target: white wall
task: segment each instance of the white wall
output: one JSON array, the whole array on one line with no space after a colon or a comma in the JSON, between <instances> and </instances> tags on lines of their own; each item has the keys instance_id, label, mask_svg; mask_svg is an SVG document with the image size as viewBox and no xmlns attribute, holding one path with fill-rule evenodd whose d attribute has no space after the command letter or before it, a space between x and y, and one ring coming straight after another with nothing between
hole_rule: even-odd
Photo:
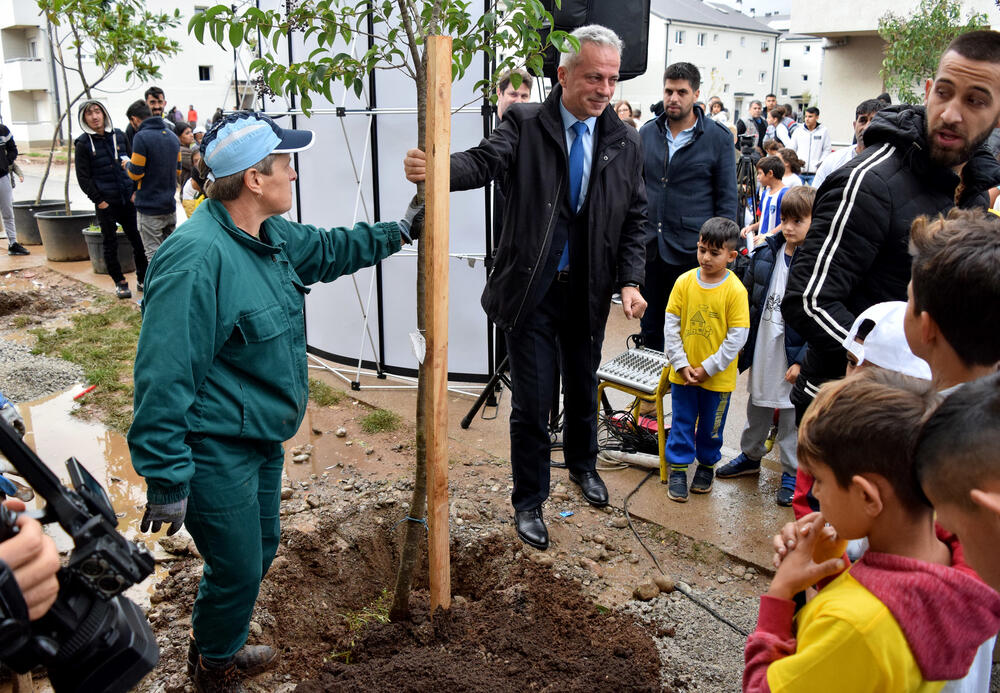
<instances>
[{"instance_id":1,"label":"white wall","mask_svg":"<svg viewBox=\"0 0 1000 693\"><path fill-rule=\"evenodd\" d=\"M793 38L778 40L777 85L776 93L779 103L792 102L792 97L809 92L811 99L802 101L803 106L818 105L821 82L821 72L823 52L821 39L811 38ZM788 67L783 66L786 59L789 63Z\"/></svg>"},{"instance_id":2,"label":"white wall","mask_svg":"<svg viewBox=\"0 0 1000 693\"><path fill-rule=\"evenodd\" d=\"M667 65L677 62L690 62L698 67L702 77L699 100L706 101L712 96L719 96L732 116L738 100L742 102L743 116L751 99L760 99L772 89L772 83L776 37L772 35L667 21L653 13L650 18L647 70L644 75L621 84L615 98L623 98L642 110L642 121L648 120L651 115L649 108L652 103L662 100L662 76ZM677 31L684 31L683 43L676 43ZM704 45L698 46L698 34L704 34ZM761 52L762 41L767 43L769 50ZM749 93L753 96L735 96L741 92Z\"/></svg>"},{"instance_id":3,"label":"white wall","mask_svg":"<svg viewBox=\"0 0 1000 693\"><path fill-rule=\"evenodd\" d=\"M853 136L853 121L857 105L864 100L874 98L884 91L883 83L880 73L884 42L877 36L851 36L845 46L826 49L823 58L822 89L818 106L821 110L821 120L829 130L834 143L850 143Z\"/></svg>"},{"instance_id":4,"label":"white wall","mask_svg":"<svg viewBox=\"0 0 1000 693\"><path fill-rule=\"evenodd\" d=\"M829 36L841 34L876 31L879 18L889 11L899 15L910 15L919 6L919 0L880 0L876 2L862 2L858 0L847 2L818 2L814 0L791 0L791 29L792 33ZM997 13L993 0L962 0L963 20L969 12L984 12L991 21Z\"/></svg>"}]
</instances>

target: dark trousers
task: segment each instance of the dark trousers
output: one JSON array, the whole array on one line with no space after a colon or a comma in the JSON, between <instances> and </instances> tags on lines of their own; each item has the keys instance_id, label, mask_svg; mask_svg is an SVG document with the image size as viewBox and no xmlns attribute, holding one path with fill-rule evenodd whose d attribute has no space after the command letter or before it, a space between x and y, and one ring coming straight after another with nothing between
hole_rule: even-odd
<instances>
[{"instance_id":1,"label":"dark trousers","mask_svg":"<svg viewBox=\"0 0 1000 693\"><path fill-rule=\"evenodd\" d=\"M643 296L647 302L647 307L640 321L640 330L646 347L659 351L664 350L664 332L665 312L670 293L677 279L685 272L697 266L697 256L692 255L689 262L677 265L665 263L660 256L656 245L647 247L647 258L645 272L645 284L643 288Z\"/></svg>"},{"instance_id":2,"label":"dark trousers","mask_svg":"<svg viewBox=\"0 0 1000 693\"><path fill-rule=\"evenodd\" d=\"M246 642L251 617L261 582L275 556L280 536L279 513L283 452L280 444L241 439L188 436L196 472L191 480L187 512L184 522L204 560L204 567L192 613L192 623L195 640L201 653L208 658L225 659L236 653Z\"/></svg>"},{"instance_id":3,"label":"dark trousers","mask_svg":"<svg viewBox=\"0 0 1000 693\"><path fill-rule=\"evenodd\" d=\"M125 235L131 244L135 262L137 279L139 283L144 282L147 262L142 242L137 229L136 209L130 201L124 203L114 204L109 203L108 207L95 209L102 234L104 259L109 275L117 285L125 280L118 257L117 226L120 224Z\"/></svg>"},{"instance_id":4,"label":"dark trousers","mask_svg":"<svg viewBox=\"0 0 1000 693\"><path fill-rule=\"evenodd\" d=\"M549 495L551 443L548 428L548 420L553 401L556 375L561 370L564 400L563 451L568 470L575 474L595 470L597 449L597 370L600 361L604 330L603 324L593 337L588 326L586 290L571 284L554 281L538 306L506 337L512 384L512 411L510 419L511 455L514 483L512 503L516 510L527 510L540 506Z\"/></svg>"}]
</instances>

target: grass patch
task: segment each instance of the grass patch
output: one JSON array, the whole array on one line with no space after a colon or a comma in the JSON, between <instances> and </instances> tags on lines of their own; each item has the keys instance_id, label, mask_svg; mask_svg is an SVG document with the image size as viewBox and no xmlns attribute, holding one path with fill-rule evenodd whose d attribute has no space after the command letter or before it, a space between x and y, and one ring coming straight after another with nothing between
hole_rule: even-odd
<instances>
[{"instance_id":1,"label":"grass patch","mask_svg":"<svg viewBox=\"0 0 1000 693\"><path fill-rule=\"evenodd\" d=\"M308 382L309 390L309 399L319 406L331 406L339 404L343 400L344 394L325 383L311 377Z\"/></svg>"},{"instance_id":2,"label":"grass patch","mask_svg":"<svg viewBox=\"0 0 1000 693\"><path fill-rule=\"evenodd\" d=\"M15 328L22 328L32 323L32 318L28 316L22 315L18 315L13 318L12 323Z\"/></svg>"},{"instance_id":3,"label":"grass patch","mask_svg":"<svg viewBox=\"0 0 1000 693\"><path fill-rule=\"evenodd\" d=\"M369 433L374 433L391 431L396 430L399 426L401 421L399 415L394 412L384 409L377 409L364 417L361 422L361 427L364 432Z\"/></svg>"},{"instance_id":4,"label":"grass patch","mask_svg":"<svg viewBox=\"0 0 1000 693\"><path fill-rule=\"evenodd\" d=\"M38 338L33 353L56 357L80 365L89 384L98 386L85 400L87 410L94 410L102 422L121 433L126 433L132 421L133 391L132 373L141 323L141 314L131 302L125 304L103 296L96 300L97 312L72 316L72 326L49 331L42 328L29 331Z\"/></svg>"},{"instance_id":5,"label":"grass patch","mask_svg":"<svg viewBox=\"0 0 1000 693\"><path fill-rule=\"evenodd\" d=\"M387 589L383 588L379 596L370 604L358 610L342 614L352 632L356 632L362 629L369 623L389 623L389 610L392 600L392 596Z\"/></svg>"}]
</instances>

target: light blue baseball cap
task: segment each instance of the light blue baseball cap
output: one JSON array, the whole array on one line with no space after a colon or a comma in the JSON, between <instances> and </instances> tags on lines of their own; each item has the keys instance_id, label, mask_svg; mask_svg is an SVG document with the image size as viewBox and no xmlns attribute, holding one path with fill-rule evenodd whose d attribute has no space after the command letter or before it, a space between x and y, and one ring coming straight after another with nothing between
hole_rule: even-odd
<instances>
[{"instance_id":1,"label":"light blue baseball cap","mask_svg":"<svg viewBox=\"0 0 1000 693\"><path fill-rule=\"evenodd\" d=\"M204 162L210 171L209 179L217 179L243 171L273 153L292 153L306 150L312 146L314 139L314 132L307 130L282 129L270 118L263 113L251 111L242 111L229 114L213 125L202 141L200 147Z\"/></svg>"}]
</instances>

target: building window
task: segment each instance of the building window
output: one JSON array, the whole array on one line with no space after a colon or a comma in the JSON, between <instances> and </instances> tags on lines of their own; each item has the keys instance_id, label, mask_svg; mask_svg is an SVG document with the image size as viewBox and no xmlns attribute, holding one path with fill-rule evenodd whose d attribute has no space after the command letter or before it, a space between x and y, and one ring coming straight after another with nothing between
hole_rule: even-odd
<instances>
[{"instance_id":1,"label":"building window","mask_svg":"<svg viewBox=\"0 0 1000 693\"><path fill-rule=\"evenodd\" d=\"M783 59L783 67L790 67L790 59L789 59L785 58L787 59Z\"/></svg>"},{"instance_id":2,"label":"building window","mask_svg":"<svg viewBox=\"0 0 1000 693\"><path fill-rule=\"evenodd\" d=\"M714 33L716 34L713 34L713 42L718 42L719 38L719 34L718 33Z\"/></svg>"},{"instance_id":3,"label":"building window","mask_svg":"<svg viewBox=\"0 0 1000 693\"><path fill-rule=\"evenodd\" d=\"M684 43L684 36L685 32L682 30L676 30L675 33L675 44L680 45Z\"/></svg>"},{"instance_id":4,"label":"building window","mask_svg":"<svg viewBox=\"0 0 1000 693\"><path fill-rule=\"evenodd\" d=\"M697 38L697 45L700 46L704 46L706 42L707 34L705 33L698 33Z\"/></svg>"},{"instance_id":5,"label":"building window","mask_svg":"<svg viewBox=\"0 0 1000 693\"><path fill-rule=\"evenodd\" d=\"M766 77L766 72L764 71L760 71L758 75L758 80L760 84L761 84L765 83Z\"/></svg>"},{"instance_id":6,"label":"building window","mask_svg":"<svg viewBox=\"0 0 1000 693\"><path fill-rule=\"evenodd\" d=\"M212 80L212 67L210 66L201 65L198 68L199 81L203 81L203 82Z\"/></svg>"},{"instance_id":7,"label":"building window","mask_svg":"<svg viewBox=\"0 0 1000 693\"><path fill-rule=\"evenodd\" d=\"M726 60L730 60L732 56L732 51L730 50L726 50L725 53L725 58Z\"/></svg>"},{"instance_id":8,"label":"building window","mask_svg":"<svg viewBox=\"0 0 1000 693\"><path fill-rule=\"evenodd\" d=\"M803 74L802 77L803 82L808 81L808 74Z\"/></svg>"},{"instance_id":9,"label":"building window","mask_svg":"<svg viewBox=\"0 0 1000 693\"><path fill-rule=\"evenodd\" d=\"M740 39L740 45L741 47L745 47L746 43L746 38L745 36L741 36Z\"/></svg>"},{"instance_id":10,"label":"building window","mask_svg":"<svg viewBox=\"0 0 1000 693\"><path fill-rule=\"evenodd\" d=\"M203 13L208 9L207 6L202 6L196 5L194 8L194 14L198 14Z\"/></svg>"},{"instance_id":11,"label":"building window","mask_svg":"<svg viewBox=\"0 0 1000 693\"><path fill-rule=\"evenodd\" d=\"M738 75L737 75L739 79L742 79L743 77L744 70L741 68L739 68L738 71Z\"/></svg>"},{"instance_id":12,"label":"building window","mask_svg":"<svg viewBox=\"0 0 1000 693\"><path fill-rule=\"evenodd\" d=\"M807 44L807 45L804 46L804 53L808 54L811 50L811 46Z\"/></svg>"},{"instance_id":13,"label":"building window","mask_svg":"<svg viewBox=\"0 0 1000 693\"><path fill-rule=\"evenodd\" d=\"M781 88L781 96L787 96L788 92L788 89L786 88Z\"/></svg>"},{"instance_id":14,"label":"building window","mask_svg":"<svg viewBox=\"0 0 1000 693\"><path fill-rule=\"evenodd\" d=\"M725 93L729 93L730 89L730 84L726 83L728 84L724 84L723 92Z\"/></svg>"}]
</instances>

